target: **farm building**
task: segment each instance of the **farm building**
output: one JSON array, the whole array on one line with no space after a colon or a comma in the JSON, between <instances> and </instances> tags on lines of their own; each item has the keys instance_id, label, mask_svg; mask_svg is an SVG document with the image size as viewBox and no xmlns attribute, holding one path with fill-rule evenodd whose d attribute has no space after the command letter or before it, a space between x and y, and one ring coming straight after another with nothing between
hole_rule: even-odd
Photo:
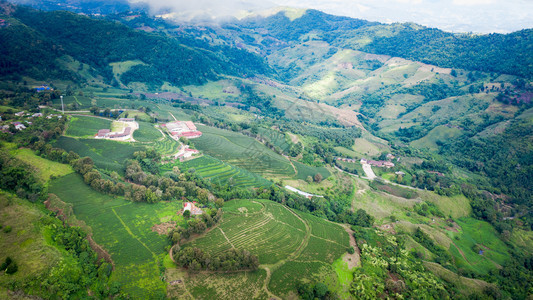
<instances>
[{"instance_id":1,"label":"farm building","mask_svg":"<svg viewBox=\"0 0 533 300\"><path fill-rule=\"evenodd\" d=\"M367 164L378 167L383 167L390 168L395 166L394 163L387 161L381 161L367 160L364 158L363 157L360 161L361 164Z\"/></svg>"},{"instance_id":2,"label":"farm building","mask_svg":"<svg viewBox=\"0 0 533 300\"><path fill-rule=\"evenodd\" d=\"M114 133L109 135L108 137L111 138L120 138L129 136L131 133L131 127L126 127L124 131L125 132L118 133Z\"/></svg>"},{"instance_id":3,"label":"farm building","mask_svg":"<svg viewBox=\"0 0 533 300\"><path fill-rule=\"evenodd\" d=\"M119 118L118 122L119 121L126 122L133 122L136 120L133 118Z\"/></svg>"},{"instance_id":4,"label":"farm building","mask_svg":"<svg viewBox=\"0 0 533 300\"><path fill-rule=\"evenodd\" d=\"M184 205L184 212L186 211L190 211L191 215L200 215L204 212L194 204L196 204L196 202L185 202Z\"/></svg>"},{"instance_id":5,"label":"farm building","mask_svg":"<svg viewBox=\"0 0 533 300\"><path fill-rule=\"evenodd\" d=\"M34 88L37 92L39 92L53 90L53 89L46 85L41 85L41 86Z\"/></svg>"},{"instance_id":6,"label":"farm building","mask_svg":"<svg viewBox=\"0 0 533 300\"><path fill-rule=\"evenodd\" d=\"M111 129L102 129L98 131L96 138L103 138L107 137L108 134L109 136L110 130Z\"/></svg>"},{"instance_id":7,"label":"farm building","mask_svg":"<svg viewBox=\"0 0 533 300\"><path fill-rule=\"evenodd\" d=\"M94 137L99 139L102 138L110 138L108 139L121 138L126 137L130 135L132 130L131 131L131 127L126 127L123 132L111 132L110 129L103 129L99 130L96 136Z\"/></svg>"},{"instance_id":8,"label":"farm building","mask_svg":"<svg viewBox=\"0 0 533 300\"><path fill-rule=\"evenodd\" d=\"M13 122L12 124L14 125L17 130L21 130L26 129L26 126L19 122Z\"/></svg>"},{"instance_id":9,"label":"farm building","mask_svg":"<svg viewBox=\"0 0 533 300\"><path fill-rule=\"evenodd\" d=\"M198 131L196 126L190 121L174 121L176 122L172 122L164 124L164 125L168 130L172 136L179 138L181 137L185 137L190 139L192 138L196 138L202 136L202 132Z\"/></svg>"}]
</instances>

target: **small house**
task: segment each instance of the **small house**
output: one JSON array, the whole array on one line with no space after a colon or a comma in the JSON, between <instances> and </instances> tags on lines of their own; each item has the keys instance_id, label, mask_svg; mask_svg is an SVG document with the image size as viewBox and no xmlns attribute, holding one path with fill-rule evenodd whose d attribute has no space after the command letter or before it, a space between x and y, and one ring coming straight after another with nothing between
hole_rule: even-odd
<instances>
[{"instance_id":1,"label":"small house","mask_svg":"<svg viewBox=\"0 0 533 300\"><path fill-rule=\"evenodd\" d=\"M184 205L184 212L186 211L190 211L190 214L193 215L200 215L204 212L201 209L196 206L196 202L185 202Z\"/></svg>"}]
</instances>

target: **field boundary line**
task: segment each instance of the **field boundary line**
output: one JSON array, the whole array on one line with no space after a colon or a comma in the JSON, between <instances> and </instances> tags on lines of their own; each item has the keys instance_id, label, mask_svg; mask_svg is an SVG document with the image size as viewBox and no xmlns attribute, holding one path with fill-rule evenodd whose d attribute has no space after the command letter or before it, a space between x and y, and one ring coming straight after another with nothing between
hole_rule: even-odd
<instances>
[{"instance_id":1,"label":"field boundary line","mask_svg":"<svg viewBox=\"0 0 533 300\"><path fill-rule=\"evenodd\" d=\"M132 237L136 240L148 250L152 255L156 261L157 262L159 262L159 260L155 253L151 251L145 243L144 243L135 235L133 233L130 229L120 217L116 212L114 208L111 208L111 209L115 215L119 220L123 226L129 234Z\"/></svg>"},{"instance_id":2,"label":"field boundary line","mask_svg":"<svg viewBox=\"0 0 533 300\"><path fill-rule=\"evenodd\" d=\"M230 245L231 245L233 249L235 249L234 245L233 245L222 229L219 227L218 228L221 232L222 234Z\"/></svg>"},{"instance_id":3,"label":"field boundary line","mask_svg":"<svg viewBox=\"0 0 533 300\"><path fill-rule=\"evenodd\" d=\"M336 244L343 247L346 247L346 245L343 245L335 241L325 238L317 236L313 234L309 235L312 237L326 241L330 243Z\"/></svg>"}]
</instances>

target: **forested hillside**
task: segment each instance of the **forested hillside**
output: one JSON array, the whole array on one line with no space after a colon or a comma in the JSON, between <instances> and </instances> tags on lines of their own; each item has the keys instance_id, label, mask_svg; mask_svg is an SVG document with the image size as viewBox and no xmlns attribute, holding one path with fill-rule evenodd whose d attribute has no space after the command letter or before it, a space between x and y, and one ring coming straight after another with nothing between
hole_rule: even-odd
<instances>
[{"instance_id":1,"label":"forested hillside","mask_svg":"<svg viewBox=\"0 0 533 300\"><path fill-rule=\"evenodd\" d=\"M207 49L184 45L180 40L159 34L133 30L120 24L103 20L97 20L64 11L44 12L22 7L18 7L11 15L12 19L9 26L1 31L5 41L2 45L3 75L28 74L38 79L53 78L56 72L60 78L66 79L70 76L54 61L63 55L67 55L93 68L95 74L102 75L110 84L113 77L110 63L134 60L140 60L142 64L134 66L119 78L127 84L133 81L142 82L154 87L159 86L165 82L178 86L189 84L197 84L216 79L220 74L244 76L260 73L272 73L259 56L236 49L229 51L216 46ZM23 47L28 44L36 47Z\"/></svg>"}]
</instances>

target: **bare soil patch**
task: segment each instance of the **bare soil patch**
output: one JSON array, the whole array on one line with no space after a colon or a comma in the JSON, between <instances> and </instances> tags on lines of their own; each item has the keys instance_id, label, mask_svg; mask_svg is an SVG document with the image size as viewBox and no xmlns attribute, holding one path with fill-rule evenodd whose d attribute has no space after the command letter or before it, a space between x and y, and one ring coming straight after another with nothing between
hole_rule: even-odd
<instances>
[{"instance_id":1,"label":"bare soil patch","mask_svg":"<svg viewBox=\"0 0 533 300\"><path fill-rule=\"evenodd\" d=\"M345 253L342 257L343 261L347 263L349 269L352 269L356 267L361 265L360 258L360 251L358 247L354 236L353 235L353 231L349 226L349 225L344 224L343 227L348 234L349 234L350 240L350 246L354 248L355 251L354 254Z\"/></svg>"},{"instance_id":2,"label":"bare soil patch","mask_svg":"<svg viewBox=\"0 0 533 300\"><path fill-rule=\"evenodd\" d=\"M176 227L176 223L175 221L171 221L169 222L165 222L160 224L156 224L150 229L154 232L156 232L161 235L167 235L170 230Z\"/></svg>"}]
</instances>

